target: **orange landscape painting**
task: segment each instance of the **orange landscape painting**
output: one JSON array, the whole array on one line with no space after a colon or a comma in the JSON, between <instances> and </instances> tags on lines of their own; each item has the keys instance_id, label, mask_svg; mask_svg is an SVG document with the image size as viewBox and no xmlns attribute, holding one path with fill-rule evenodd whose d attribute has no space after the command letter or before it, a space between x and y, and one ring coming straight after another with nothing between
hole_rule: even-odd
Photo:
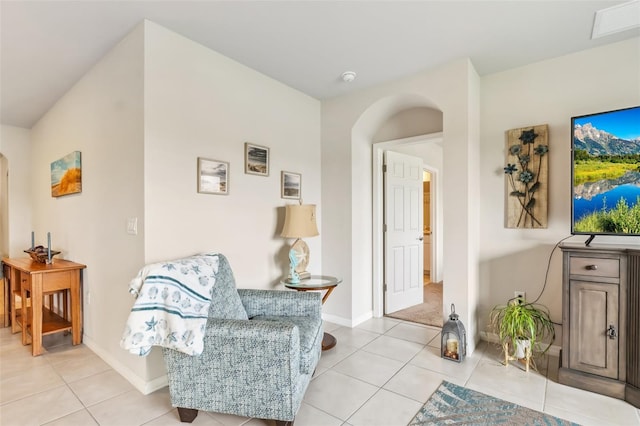
<instances>
[{"instance_id":1,"label":"orange landscape painting","mask_svg":"<svg viewBox=\"0 0 640 426\"><path fill-rule=\"evenodd\" d=\"M80 151L75 151L51 164L51 192L53 197L57 197L75 193L80 193L82 190L82 183L81 160Z\"/></svg>"}]
</instances>

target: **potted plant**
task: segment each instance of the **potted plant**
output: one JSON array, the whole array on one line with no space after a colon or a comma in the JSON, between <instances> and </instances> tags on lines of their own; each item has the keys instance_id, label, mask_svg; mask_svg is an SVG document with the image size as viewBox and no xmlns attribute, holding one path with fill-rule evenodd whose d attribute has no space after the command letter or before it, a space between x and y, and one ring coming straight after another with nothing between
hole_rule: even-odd
<instances>
[{"instance_id":1,"label":"potted plant","mask_svg":"<svg viewBox=\"0 0 640 426\"><path fill-rule=\"evenodd\" d=\"M522 298L518 297L510 300L503 306L497 305L490 313L490 326L497 333L504 352L506 366L510 360L524 360L526 369L528 371L533 351L536 350L536 344L545 341L549 342L538 354L542 355L547 352L555 338L555 329L547 308L542 305L528 302Z\"/></svg>"}]
</instances>

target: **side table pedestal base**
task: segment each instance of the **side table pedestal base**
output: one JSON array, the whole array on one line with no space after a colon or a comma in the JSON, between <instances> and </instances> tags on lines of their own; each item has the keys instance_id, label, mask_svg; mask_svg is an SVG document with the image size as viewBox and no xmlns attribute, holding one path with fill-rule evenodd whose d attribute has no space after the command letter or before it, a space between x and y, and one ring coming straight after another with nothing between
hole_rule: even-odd
<instances>
[{"instance_id":1,"label":"side table pedestal base","mask_svg":"<svg viewBox=\"0 0 640 426\"><path fill-rule=\"evenodd\" d=\"M337 344L337 340L335 337L330 334L325 332L323 337L322 344L322 351L328 350L332 348Z\"/></svg>"}]
</instances>

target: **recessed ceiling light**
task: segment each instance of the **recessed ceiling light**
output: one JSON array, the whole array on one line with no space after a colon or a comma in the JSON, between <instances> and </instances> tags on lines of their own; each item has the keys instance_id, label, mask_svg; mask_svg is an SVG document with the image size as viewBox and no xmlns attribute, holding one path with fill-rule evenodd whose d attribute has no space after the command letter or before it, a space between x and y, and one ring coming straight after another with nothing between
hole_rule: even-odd
<instances>
[{"instance_id":1,"label":"recessed ceiling light","mask_svg":"<svg viewBox=\"0 0 640 426\"><path fill-rule=\"evenodd\" d=\"M343 81L348 83L353 81L356 77L356 73L352 71L346 71L341 76Z\"/></svg>"},{"instance_id":2,"label":"recessed ceiling light","mask_svg":"<svg viewBox=\"0 0 640 426\"><path fill-rule=\"evenodd\" d=\"M600 10L596 12L595 17L592 34L592 39L607 36L616 33L640 27L640 0L635 0Z\"/></svg>"}]
</instances>

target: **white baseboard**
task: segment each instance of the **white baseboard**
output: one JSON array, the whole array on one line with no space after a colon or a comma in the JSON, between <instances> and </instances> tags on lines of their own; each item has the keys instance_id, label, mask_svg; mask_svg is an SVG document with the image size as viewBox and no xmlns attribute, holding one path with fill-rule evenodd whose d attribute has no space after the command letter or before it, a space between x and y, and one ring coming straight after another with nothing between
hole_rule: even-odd
<instances>
[{"instance_id":1,"label":"white baseboard","mask_svg":"<svg viewBox=\"0 0 640 426\"><path fill-rule=\"evenodd\" d=\"M369 311L364 314L352 320L352 327L355 327L363 323L372 318L373 318L373 311Z\"/></svg>"},{"instance_id":2,"label":"white baseboard","mask_svg":"<svg viewBox=\"0 0 640 426\"><path fill-rule=\"evenodd\" d=\"M345 318L338 316L323 313L322 316L323 320L346 327L353 328L363 323L369 319L373 318L373 313L374 312L370 311L356 318L352 319Z\"/></svg>"},{"instance_id":3,"label":"white baseboard","mask_svg":"<svg viewBox=\"0 0 640 426\"><path fill-rule=\"evenodd\" d=\"M489 333L485 331L480 331L480 339L490 343L499 343L499 338L497 334L493 333ZM550 356L555 356L559 357L561 352L561 346L556 345L552 345L547 352Z\"/></svg>"},{"instance_id":4,"label":"white baseboard","mask_svg":"<svg viewBox=\"0 0 640 426\"><path fill-rule=\"evenodd\" d=\"M146 395L163 388L168 385L168 379L166 374L150 381L146 381L134 373L134 372L101 348L91 338L84 334L83 337L83 343L111 367L134 386L139 391L143 394Z\"/></svg>"}]
</instances>

